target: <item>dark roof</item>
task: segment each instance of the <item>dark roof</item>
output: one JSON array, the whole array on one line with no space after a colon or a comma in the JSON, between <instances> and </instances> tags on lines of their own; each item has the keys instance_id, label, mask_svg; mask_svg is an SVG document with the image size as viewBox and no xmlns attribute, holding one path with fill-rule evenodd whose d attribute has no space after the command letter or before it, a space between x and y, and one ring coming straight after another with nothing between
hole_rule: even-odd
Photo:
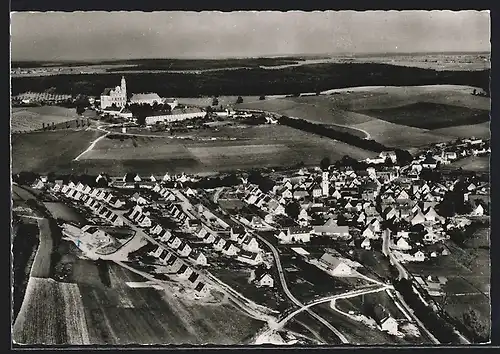
<instances>
[{"instance_id":1,"label":"dark roof","mask_svg":"<svg viewBox=\"0 0 500 354\"><path fill-rule=\"evenodd\" d=\"M185 272L187 270L188 266L186 264L182 264L182 265L178 271L177 270L177 274L181 274Z\"/></svg>"},{"instance_id":2,"label":"dark roof","mask_svg":"<svg viewBox=\"0 0 500 354\"><path fill-rule=\"evenodd\" d=\"M199 282L195 288L196 291L201 291L205 286L205 284L201 282Z\"/></svg>"},{"instance_id":3,"label":"dark roof","mask_svg":"<svg viewBox=\"0 0 500 354\"><path fill-rule=\"evenodd\" d=\"M188 277L190 278L188 278L190 282L195 283L198 278L199 278L199 274L195 272L194 272Z\"/></svg>"},{"instance_id":4,"label":"dark roof","mask_svg":"<svg viewBox=\"0 0 500 354\"><path fill-rule=\"evenodd\" d=\"M168 255L168 251L164 249L160 255L161 256L158 258L163 259Z\"/></svg>"},{"instance_id":5,"label":"dark roof","mask_svg":"<svg viewBox=\"0 0 500 354\"><path fill-rule=\"evenodd\" d=\"M109 95L110 93L113 89L114 88L105 88L102 94L103 95Z\"/></svg>"},{"instance_id":6,"label":"dark roof","mask_svg":"<svg viewBox=\"0 0 500 354\"><path fill-rule=\"evenodd\" d=\"M243 250L239 253L239 256L250 259L255 259L258 254L256 253L251 252Z\"/></svg>"}]
</instances>

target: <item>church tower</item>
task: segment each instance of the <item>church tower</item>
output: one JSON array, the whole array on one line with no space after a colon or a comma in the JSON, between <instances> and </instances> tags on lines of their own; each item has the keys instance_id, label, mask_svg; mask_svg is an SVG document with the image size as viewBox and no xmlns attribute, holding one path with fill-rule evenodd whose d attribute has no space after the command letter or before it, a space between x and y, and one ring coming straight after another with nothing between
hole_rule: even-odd
<instances>
[{"instance_id":1,"label":"church tower","mask_svg":"<svg viewBox=\"0 0 500 354\"><path fill-rule=\"evenodd\" d=\"M124 77L125 76L122 76L121 81L121 88L122 94L123 94L125 98L125 103L127 99L126 85L126 81Z\"/></svg>"},{"instance_id":2,"label":"church tower","mask_svg":"<svg viewBox=\"0 0 500 354\"><path fill-rule=\"evenodd\" d=\"M322 184L321 182L322 188L322 195L328 197L329 195L329 190L330 186L329 181L329 175L328 171L323 171L322 174Z\"/></svg>"}]
</instances>

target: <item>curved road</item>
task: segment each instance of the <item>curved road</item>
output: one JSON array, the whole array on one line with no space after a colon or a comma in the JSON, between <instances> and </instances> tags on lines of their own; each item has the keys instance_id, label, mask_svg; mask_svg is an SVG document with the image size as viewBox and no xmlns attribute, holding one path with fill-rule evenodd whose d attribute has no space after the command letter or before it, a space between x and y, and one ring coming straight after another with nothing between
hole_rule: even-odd
<instances>
[{"instance_id":1,"label":"curved road","mask_svg":"<svg viewBox=\"0 0 500 354\"><path fill-rule=\"evenodd\" d=\"M252 233L271 249L272 253L276 263L279 276L281 283L285 293L291 301L311 315L326 327L332 331L345 345L349 343L346 337L338 330L334 327L328 322L303 304L297 299L294 296L290 291L287 284L284 276L284 272L281 264L278 252L274 246L269 242L256 233ZM231 217L234 221L240 223L232 217ZM276 324L278 329L281 325Z\"/></svg>"}]
</instances>

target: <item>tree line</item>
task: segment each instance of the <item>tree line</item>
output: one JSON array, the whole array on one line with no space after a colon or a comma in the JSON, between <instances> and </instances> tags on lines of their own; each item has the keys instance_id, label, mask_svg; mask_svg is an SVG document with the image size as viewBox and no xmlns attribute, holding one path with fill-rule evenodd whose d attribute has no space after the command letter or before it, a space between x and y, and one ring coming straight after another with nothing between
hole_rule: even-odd
<instances>
[{"instance_id":1,"label":"tree line","mask_svg":"<svg viewBox=\"0 0 500 354\"><path fill-rule=\"evenodd\" d=\"M284 125L318 135L341 141L370 151L379 152L389 150L391 149L382 144L370 139L364 139L344 131L339 131L325 125L313 123L300 119L290 118L286 116L282 116L278 119L278 123Z\"/></svg>"},{"instance_id":2,"label":"tree line","mask_svg":"<svg viewBox=\"0 0 500 354\"><path fill-rule=\"evenodd\" d=\"M207 72L195 75L176 73L135 73L127 74L127 84L136 92L155 92L164 97L186 97L232 95L247 95L298 94L302 92L318 92L330 89L359 86L388 85L403 86L445 84L468 85L480 88L489 93L490 70L476 71L439 71L427 69L397 66L386 64L358 63L327 63L329 64L308 65L271 70L257 68ZM81 74L77 75L56 75L36 77L12 77L12 96L29 91L42 92L53 87L57 93L99 96L106 87L114 87L120 80L122 74Z\"/></svg>"}]
</instances>

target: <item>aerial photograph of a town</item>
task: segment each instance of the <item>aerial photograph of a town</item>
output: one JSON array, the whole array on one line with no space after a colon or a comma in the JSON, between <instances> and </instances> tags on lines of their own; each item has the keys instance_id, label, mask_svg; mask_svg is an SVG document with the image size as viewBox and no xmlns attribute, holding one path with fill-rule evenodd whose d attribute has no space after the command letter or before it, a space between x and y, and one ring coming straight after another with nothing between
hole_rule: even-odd
<instances>
[{"instance_id":1,"label":"aerial photograph of a town","mask_svg":"<svg viewBox=\"0 0 500 354\"><path fill-rule=\"evenodd\" d=\"M491 343L490 250L490 11L404 11L302 11L11 12L11 41L11 339L13 348L40 346L209 345L226 346L369 346L466 345Z\"/></svg>"}]
</instances>

